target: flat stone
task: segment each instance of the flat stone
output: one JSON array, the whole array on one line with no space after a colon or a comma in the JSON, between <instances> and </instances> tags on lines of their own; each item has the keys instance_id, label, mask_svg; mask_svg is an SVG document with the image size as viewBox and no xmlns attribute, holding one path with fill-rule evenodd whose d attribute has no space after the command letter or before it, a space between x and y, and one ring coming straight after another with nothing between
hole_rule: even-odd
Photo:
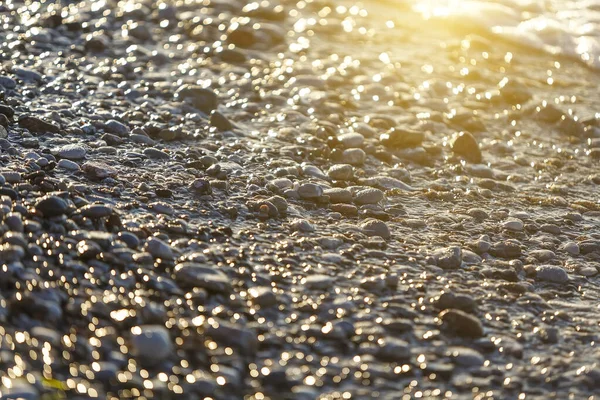
<instances>
[{"instance_id":1,"label":"flat stone","mask_svg":"<svg viewBox=\"0 0 600 400\"><path fill-rule=\"evenodd\" d=\"M510 220L503 222L502 227L505 229L513 231L522 231L524 228L524 224L521 220L515 219L514 220Z\"/></svg>"},{"instance_id":2,"label":"flat stone","mask_svg":"<svg viewBox=\"0 0 600 400\"><path fill-rule=\"evenodd\" d=\"M84 206L80 210L81 214L85 217L94 219L97 218L101 218L110 216L113 212L113 208L110 206L102 204L93 204Z\"/></svg>"},{"instance_id":3,"label":"flat stone","mask_svg":"<svg viewBox=\"0 0 600 400\"><path fill-rule=\"evenodd\" d=\"M453 346L448 349L447 354L452 360L455 364L466 367L475 367L482 366L485 361L484 357L481 353L476 350L467 347Z\"/></svg>"},{"instance_id":4,"label":"flat stone","mask_svg":"<svg viewBox=\"0 0 600 400\"><path fill-rule=\"evenodd\" d=\"M539 280L555 283L565 283L570 279L567 273L562 267L553 265L543 265L536 268L536 278Z\"/></svg>"},{"instance_id":5,"label":"flat stone","mask_svg":"<svg viewBox=\"0 0 600 400\"><path fill-rule=\"evenodd\" d=\"M306 277L304 282L307 288L312 289L330 289L335 279L327 275L316 274Z\"/></svg>"},{"instance_id":6,"label":"flat stone","mask_svg":"<svg viewBox=\"0 0 600 400\"><path fill-rule=\"evenodd\" d=\"M58 157L71 160L79 160L85 158L87 151L83 146L76 144L68 144L57 148L52 152Z\"/></svg>"},{"instance_id":7,"label":"flat stone","mask_svg":"<svg viewBox=\"0 0 600 400\"><path fill-rule=\"evenodd\" d=\"M359 191L354 198L354 203L358 205L375 204L383 200L384 198L384 194L381 190L373 188L370 188Z\"/></svg>"},{"instance_id":8,"label":"flat stone","mask_svg":"<svg viewBox=\"0 0 600 400\"><path fill-rule=\"evenodd\" d=\"M82 169L88 178L95 180L101 180L109 177L113 177L117 175L118 171L114 168L106 164L99 162L87 162L83 164Z\"/></svg>"},{"instance_id":9,"label":"flat stone","mask_svg":"<svg viewBox=\"0 0 600 400\"><path fill-rule=\"evenodd\" d=\"M316 184L310 183L306 183L301 185L298 189L298 194L301 198L306 199L313 199L321 197L323 194L323 190L321 186Z\"/></svg>"},{"instance_id":10,"label":"flat stone","mask_svg":"<svg viewBox=\"0 0 600 400\"><path fill-rule=\"evenodd\" d=\"M166 259L170 260L174 258L174 254L172 248L168 244L161 240L155 237L151 237L146 241L145 250L149 253L155 258Z\"/></svg>"},{"instance_id":11,"label":"flat stone","mask_svg":"<svg viewBox=\"0 0 600 400\"><path fill-rule=\"evenodd\" d=\"M348 164L338 164L331 166L327 173L330 178L334 180L341 180L343 181L352 179L353 177L354 170L352 166Z\"/></svg>"},{"instance_id":12,"label":"flat stone","mask_svg":"<svg viewBox=\"0 0 600 400\"><path fill-rule=\"evenodd\" d=\"M348 189L340 188L332 188L324 190L324 195L329 196L330 203L334 204L343 203L352 203L353 198L351 193Z\"/></svg>"},{"instance_id":13,"label":"flat stone","mask_svg":"<svg viewBox=\"0 0 600 400\"><path fill-rule=\"evenodd\" d=\"M409 129L399 128L393 128L385 134L380 135L380 140L383 145L388 147L401 148L405 148L416 147L420 146L424 138L424 133L417 131Z\"/></svg>"},{"instance_id":14,"label":"flat stone","mask_svg":"<svg viewBox=\"0 0 600 400\"><path fill-rule=\"evenodd\" d=\"M61 168L70 171L78 171L81 169L79 165L75 162L67 159L63 159L59 160L57 165Z\"/></svg>"},{"instance_id":15,"label":"flat stone","mask_svg":"<svg viewBox=\"0 0 600 400\"><path fill-rule=\"evenodd\" d=\"M24 115L19 117L19 125L33 133L59 133L60 129L57 125L43 120L37 117L29 115Z\"/></svg>"},{"instance_id":16,"label":"flat stone","mask_svg":"<svg viewBox=\"0 0 600 400\"><path fill-rule=\"evenodd\" d=\"M184 287L199 287L214 292L229 292L231 289L231 280L224 272L201 263L189 262L184 262L176 265L174 270L177 283Z\"/></svg>"},{"instance_id":17,"label":"flat stone","mask_svg":"<svg viewBox=\"0 0 600 400\"><path fill-rule=\"evenodd\" d=\"M364 143L364 136L359 133L347 133L339 136L338 139L341 143L344 148L361 148Z\"/></svg>"}]
</instances>

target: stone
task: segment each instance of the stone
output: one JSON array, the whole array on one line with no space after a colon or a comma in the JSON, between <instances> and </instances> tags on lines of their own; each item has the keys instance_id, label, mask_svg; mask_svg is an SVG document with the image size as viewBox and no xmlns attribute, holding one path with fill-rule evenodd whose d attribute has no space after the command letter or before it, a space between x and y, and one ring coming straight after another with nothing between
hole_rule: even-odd
<instances>
[{"instance_id":1,"label":"stone","mask_svg":"<svg viewBox=\"0 0 600 400\"><path fill-rule=\"evenodd\" d=\"M333 282L334 282L334 278L326 275L319 274L315 274L305 278L304 282L307 288L312 289L330 289Z\"/></svg>"},{"instance_id":2,"label":"stone","mask_svg":"<svg viewBox=\"0 0 600 400\"><path fill-rule=\"evenodd\" d=\"M63 199L57 196L50 195L42 198L36 203L36 210L40 213L45 217L53 217L62 215L66 213L68 209L68 203Z\"/></svg>"},{"instance_id":3,"label":"stone","mask_svg":"<svg viewBox=\"0 0 600 400\"><path fill-rule=\"evenodd\" d=\"M454 136L452 143L452 151L456 154L461 156L468 161L476 163L481 163L482 159L482 155L481 151L477 142L471 133L467 132L460 132Z\"/></svg>"},{"instance_id":4,"label":"stone","mask_svg":"<svg viewBox=\"0 0 600 400\"><path fill-rule=\"evenodd\" d=\"M146 251L156 258L165 259L170 260L174 258L173 249L168 244L161 240L155 237L151 237L146 241L145 250Z\"/></svg>"},{"instance_id":5,"label":"stone","mask_svg":"<svg viewBox=\"0 0 600 400\"><path fill-rule=\"evenodd\" d=\"M210 117L210 124L218 130L221 131L229 131L233 129L233 125L227 117L217 110L212 110Z\"/></svg>"},{"instance_id":6,"label":"stone","mask_svg":"<svg viewBox=\"0 0 600 400\"><path fill-rule=\"evenodd\" d=\"M144 363L152 365L157 364L168 359L174 352L174 347L170 337L169 332L163 325L143 325L131 328L131 341L133 353Z\"/></svg>"},{"instance_id":7,"label":"stone","mask_svg":"<svg viewBox=\"0 0 600 400\"><path fill-rule=\"evenodd\" d=\"M524 228L524 224L521 220L515 219L511 220L510 220L503 222L502 227L505 229L513 231L522 231Z\"/></svg>"},{"instance_id":8,"label":"stone","mask_svg":"<svg viewBox=\"0 0 600 400\"><path fill-rule=\"evenodd\" d=\"M459 310L451 309L447 309L439 313L438 318L440 320L442 329L447 332L454 335L467 338L478 338L484 335L483 327L479 319L474 316Z\"/></svg>"},{"instance_id":9,"label":"stone","mask_svg":"<svg viewBox=\"0 0 600 400\"><path fill-rule=\"evenodd\" d=\"M248 296L251 301L255 304L261 307L270 307L277 304L277 298L271 287L262 286L260 287L253 287L248 290Z\"/></svg>"},{"instance_id":10,"label":"stone","mask_svg":"<svg viewBox=\"0 0 600 400\"><path fill-rule=\"evenodd\" d=\"M303 199L307 199L309 200L319 198L323 195L323 190L321 186L316 184L310 183L306 183L301 185L298 189L298 195Z\"/></svg>"},{"instance_id":11,"label":"stone","mask_svg":"<svg viewBox=\"0 0 600 400\"><path fill-rule=\"evenodd\" d=\"M363 165L366 159L366 154L363 149L355 148L351 148L343 151L342 156L342 160L346 163L352 165L359 166Z\"/></svg>"},{"instance_id":12,"label":"stone","mask_svg":"<svg viewBox=\"0 0 600 400\"><path fill-rule=\"evenodd\" d=\"M175 97L177 100L189 102L192 106L208 114L209 113L217 108L218 102L218 98L215 92L209 89L194 85L185 84L179 87L175 93Z\"/></svg>"},{"instance_id":13,"label":"stone","mask_svg":"<svg viewBox=\"0 0 600 400\"><path fill-rule=\"evenodd\" d=\"M467 312L471 312L475 310L477 306L475 300L472 296L461 294L457 294L450 292L446 292L441 294L434 304L436 308L443 310L446 309L458 309Z\"/></svg>"},{"instance_id":14,"label":"stone","mask_svg":"<svg viewBox=\"0 0 600 400\"><path fill-rule=\"evenodd\" d=\"M67 159L60 159L57 165L61 168L70 171L78 171L81 169L79 165L75 162Z\"/></svg>"},{"instance_id":15,"label":"stone","mask_svg":"<svg viewBox=\"0 0 600 400\"><path fill-rule=\"evenodd\" d=\"M352 166L348 164L335 164L328 170L327 174L331 179L336 180L342 180L340 181L351 180L353 177L354 172Z\"/></svg>"},{"instance_id":16,"label":"stone","mask_svg":"<svg viewBox=\"0 0 600 400\"><path fill-rule=\"evenodd\" d=\"M352 194L348 189L338 188L332 188L324 190L324 195L328 196L330 203L334 204L345 203L352 203L353 199Z\"/></svg>"},{"instance_id":17,"label":"stone","mask_svg":"<svg viewBox=\"0 0 600 400\"><path fill-rule=\"evenodd\" d=\"M339 136L338 139L344 148L361 148L364 143L364 135L357 133L347 133Z\"/></svg>"},{"instance_id":18,"label":"stone","mask_svg":"<svg viewBox=\"0 0 600 400\"><path fill-rule=\"evenodd\" d=\"M231 288L230 278L222 271L201 263L191 262L183 262L176 265L174 270L175 276L175 280L183 287L196 287L203 288L212 292L229 292Z\"/></svg>"},{"instance_id":19,"label":"stone","mask_svg":"<svg viewBox=\"0 0 600 400\"><path fill-rule=\"evenodd\" d=\"M88 178L95 180L101 180L106 178L113 177L117 175L117 170L109 165L99 162L85 162L81 168Z\"/></svg>"},{"instance_id":20,"label":"stone","mask_svg":"<svg viewBox=\"0 0 600 400\"><path fill-rule=\"evenodd\" d=\"M443 248L435 250L432 254L433 258L436 260L437 266L443 269L456 269L460 267L462 263L462 249L457 246L451 246L449 247Z\"/></svg>"},{"instance_id":21,"label":"stone","mask_svg":"<svg viewBox=\"0 0 600 400\"><path fill-rule=\"evenodd\" d=\"M568 241L561 245L559 249L572 255L578 255L580 252L579 246L576 242L570 241Z\"/></svg>"},{"instance_id":22,"label":"stone","mask_svg":"<svg viewBox=\"0 0 600 400\"><path fill-rule=\"evenodd\" d=\"M380 141L384 146L396 148L405 148L416 147L420 146L424 139L424 133L415 130L400 128L393 128L386 133L385 133L380 136Z\"/></svg>"},{"instance_id":23,"label":"stone","mask_svg":"<svg viewBox=\"0 0 600 400\"><path fill-rule=\"evenodd\" d=\"M24 115L19 117L19 121L18 122L20 126L28 130L33 133L60 133L60 128L54 124L45 121L37 117L29 115Z\"/></svg>"},{"instance_id":24,"label":"stone","mask_svg":"<svg viewBox=\"0 0 600 400\"><path fill-rule=\"evenodd\" d=\"M370 237L374 236L378 236L386 240L391 239L391 233L386 223L382 221L375 219L368 219L359 226L363 234Z\"/></svg>"},{"instance_id":25,"label":"stone","mask_svg":"<svg viewBox=\"0 0 600 400\"><path fill-rule=\"evenodd\" d=\"M405 362L410 358L411 354L411 346L404 340L398 338L392 337L387 337L383 339L383 343L380 347L377 356L380 359L391 362L397 362L401 363Z\"/></svg>"},{"instance_id":26,"label":"stone","mask_svg":"<svg viewBox=\"0 0 600 400\"><path fill-rule=\"evenodd\" d=\"M166 153L155 148L149 147L151 148L148 148L144 149L143 154L147 156L148 158L158 160L167 160L171 157Z\"/></svg>"},{"instance_id":27,"label":"stone","mask_svg":"<svg viewBox=\"0 0 600 400\"><path fill-rule=\"evenodd\" d=\"M118 121L114 120L108 120L105 124L105 131L109 133L114 134L118 136L126 136L128 135L130 131L129 127Z\"/></svg>"},{"instance_id":28,"label":"stone","mask_svg":"<svg viewBox=\"0 0 600 400\"><path fill-rule=\"evenodd\" d=\"M466 347L457 346L453 346L447 350L447 354L455 364L465 367L479 367L483 365L485 361L484 356L477 350Z\"/></svg>"},{"instance_id":29,"label":"stone","mask_svg":"<svg viewBox=\"0 0 600 400\"><path fill-rule=\"evenodd\" d=\"M565 283L570 279L567 273L562 267L553 265L543 265L536 268L536 278L539 280L554 283Z\"/></svg>"},{"instance_id":30,"label":"stone","mask_svg":"<svg viewBox=\"0 0 600 400\"><path fill-rule=\"evenodd\" d=\"M381 190L373 188L370 188L359 191L354 198L354 203L358 205L374 204L378 203L384 199L384 194Z\"/></svg>"},{"instance_id":31,"label":"stone","mask_svg":"<svg viewBox=\"0 0 600 400\"><path fill-rule=\"evenodd\" d=\"M290 224L290 228L294 231L305 232L305 233L314 232L315 228L310 222L305 219L294 219Z\"/></svg>"},{"instance_id":32,"label":"stone","mask_svg":"<svg viewBox=\"0 0 600 400\"><path fill-rule=\"evenodd\" d=\"M87 151L83 146L76 144L68 144L55 149L53 153L57 156L61 158L72 160L79 160L85 158Z\"/></svg>"},{"instance_id":33,"label":"stone","mask_svg":"<svg viewBox=\"0 0 600 400\"><path fill-rule=\"evenodd\" d=\"M81 214L85 217L94 219L108 217L114 212L111 206L100 204L92 204L84 206L80 210Z\"/></svg>"}]
</instances>

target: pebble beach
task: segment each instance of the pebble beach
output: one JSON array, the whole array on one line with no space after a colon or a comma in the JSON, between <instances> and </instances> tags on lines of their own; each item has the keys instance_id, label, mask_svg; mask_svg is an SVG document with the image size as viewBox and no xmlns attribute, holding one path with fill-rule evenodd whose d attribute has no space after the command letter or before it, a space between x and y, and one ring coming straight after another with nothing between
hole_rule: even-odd
<instances>
[{"instance_id":1,"label":"pebble beach","mask_svg":"<svg viewBox=\"0 0 600 400\"><path fill-rule=\"evenodd\" d=\"M229 0L30 1L8 0L0 4L0 399L53 400L63 399L316 400L381 399L597 399L600 388L600 105L595 53L558 51L558 45L521 40L510 29L484 29L462 15L451 19L427 1ZM522 9L508 8L520 16L538 12L532 1Z\"/></svg>"}]
</instances>

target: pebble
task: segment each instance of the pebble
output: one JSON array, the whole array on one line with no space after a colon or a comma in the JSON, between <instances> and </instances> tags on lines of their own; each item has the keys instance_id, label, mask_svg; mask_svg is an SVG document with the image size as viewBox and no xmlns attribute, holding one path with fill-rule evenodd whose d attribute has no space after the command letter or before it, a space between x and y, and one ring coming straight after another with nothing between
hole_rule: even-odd
<instances>
[{"instance_id":1,"label":"pebble","mask_svg":"<svg viewBox=\"0 0 600 400\"><path fill-rule=\"evenodd\" d=\"M317 274L306 277L304 282L307 288L312 289L329 289L334 280L332 277L325 275L320 274Z\"/></svg>"},{"instance_id":2,"label":"pebble","mask_svg":"<svg viewBox=\"0 0 600 400\"><path fill-rule=\"evenodd\" d=\"M332 188L324 190L324 195L329 196L330 203L334 204L343 203L352 203L353 199L352 194L349 189L339 188Z\"/></svg>"},{"instance_id":3,"label":"pebble","mask_svg":"<svg viewBox=\"0 0 600 400\"><path fill-rule=\"evenodd\" d=\"M338 139L341 143L344 148L359 148L363 146L364 140L364 136L359 133L347 133L339 136Z\"/></svg>"},{"instance_id":4,"label":"pebble","mask_svg":"<svg viewBox=\"0 0 600 400\"><path fill-rule=\"evenodd\" d=\"M323 188L319 185L311 183L306 183L301 185L298 189L298 193L301 198L310 200L314 199L319 198L323 195Z\"/></svg>"},{"instance_id":5,"label":"pebble","mask_svg":"<svg viewBox=\"0 0 600 400\"><path fill-rule=\"evenodd\" d=\"M255 304L261 307L269 307L273 306L277 304L277 297L271 288L272 287L253 287L248 290L248 296L251 301Z\"/></svg>"},{"instance_id":6,"label":"pebble","mask_svg":"<svg viewBox=\"0 0 600 400\"><path fill-rule=\"evenodd\" d=\"M484 332L482 324L480 320L474 316L459 310L452 309L448 309L439 313L438 317L441 322L442 329L450 333L461 337L470 338L478 338L483 336Z\"/></svg>"},{"instance_id":7,"label":"pebble","mask_svg":"<svg viewBox=\"0 0 600 400\"><path fill-rule=\"evenodd\" d=\"M482 159L482 154L478 144L476 140L471 133L467 132L461 132L454 136L452 143L452 151L456 154L463 157L467 160L476 163L481 163Z\"/></svg>"},{"instance_id":8,"label":"pebble","mask_svg":"<svg viewBox=\"0 0 600 400\"><path fill-rule=\"evenodd\" d=\"M436 261L437 266L443 269L456 269L460 267L462 263L462 249L457 246L451 246L449 247L443 248L435 250L432 254L433 257Z\"/></svg>"},{"instance_id":9,"label":"pebble","mask_svg":"<svg viewBox=\"0 0 600 400\"><path fill-rule=\"evenodd\" d=\"M559 266L551 265L541 265L536 268L536 278L540 280L555 283L566 283L569 279L567 272L563 268Z\"/></svg>"},{"instance_id":10,"label":"pebble","mask_svg":"<svg viewBox=\"0 0 600 400\"><path fill-rule=\"evenodd\" d=\"M116 176L118 173L116 169L104 163L98 162L86 162L81 167L83 171L90 179L95 180L103 180L103 179Z\"/></svg>"},{"instance_id":11,"label":"pebble","mask_svg":"<svg viewBox=\"0 0 600 400\"><path fill-rule=\"evenodd\" d=\"M515 220L517 219L513 220L510 220L503 222L502 227L505 229L513 231L522 231L524 228L524 223L520 220Z\"/></svg>"},{"instance_id":12,"label":"pebble","mask_svg":"<svg viewBox=\"0 0 600 400\"><path fill-rule=\"evenodd\" d=\"M478 351L474 349L466 347L454 346L447 349L447 354L455 364L465 367L479 367L484 364L485 360L484 356Z\"/></svg>"},{"instance_id":13,"label":"pebble","mask_svg":"<svg viewBox=\"0 0 600 400\"><path fill-rule=\"evenodd\" d=\"M367 236L378 236L386 240L391 239L391 233L389 228L385 222L375 219L369 219L362 223L361 222L360 228L362 232Z\"/></svg>"},{"instance_id":14,"label":"pebble","mask_svg":"<svg viewBox=\"0 0 600 400\"><path fill-rule=\"evenodd\" d=\"M328 175L331 179L344 181L353 179L354 170L352 166L348 164L336 164L331 167L328 171Z\"/></svg>"},{"instance_id":15,"label":"pebble","mask_svg":"<svg viewBox=\"0 0 600 400\"><path fill-rule=\"evenodd\" d=\"M579 246L576 242L570 241L568 241L561 245L559 249L572 255L578 255L580 252Z\"/></svg>"},{"instance_id":16,"label":"pebble","mask_svg":"<svg viewBox=\"0 0 600 400\"><path fill-rule=\"evenodd\" d=\"M189 101L192 106L208 114L209 113L217 108L218 100L216 93L209 89L194 85L185 84L180 86L175 93L175 98L182 101Z\"/></svg>"},{"instance_id":17,"label":"pebble","mask_svg":"<svg viewBox=\"0 0 600 400\"><path fill-rule=\"evenodd\" d=\"M200 263L188 262L184 262L176 265L174 270L176 281L184 287L195 287L202 288L214 292L229 292L231 289L231 285L229 277L223 272L219 270Z\"/></svg>"},{"instance_id":18,"label":"pebble","mask_svg":"<svg viewBox=\"0 0 600 400\"><path fill-rule=\"evenodd\" d=\"M229 131L233 129L233 125L227 117L217 110L212 110L210 117L210 124L218 130L221 131Z\"/></svg>"},{"instance_id":19,"label":"pebble","mask_svg":"<svg viewBox=\"0 0 600 400\"><path fill-rule=\"evenodd\" d=\"M160 160L167 160L170 158L169 154L155 148L149 147L151 148L148 148L144 149L143 154L149 158L151 159Z\"/></svg>"},{"instance_id":20,"label":"pebble","mask_svg":"<svg viewBox=\"0 0 600 400\"><path fill-rule=\"evenodd\" d=\"M91 205L86 205L80 209L81 214L85 217L94 219L97 218L102 218L110 216L113 212L112 207L106 205L100 204L93 204Z\"/></svg>"},{"instance_id":21,"label":"pebble","mask_svg":"<svg viewBox=\"0 0 600 400\"><path fill-rule=\"evenodd\" d=\"M388 147L403 148L407 148L420 146L424 139L424 133L415 130L399 128L394 128L386 133L381 135L380 140L382 144Z\"/></svg>"},{"instance_id":22,"label":"pebble","mask_svg":"<svg viewBox=\"0 0 600 400\"><path fill-rule=\"evenodd\" d=\"M114 134L118 136L126 136L128 135L130 131L129 127L118 121L114 120L108 120L105 124L105 130L106 132Z\"/></svg>"},{"instance_id":23,"label":"pebble","mask_svg":"<svg viewBox=\"0 0 600 400\"><path fill-rule=\"evenodd\" d=\"M157 364L168 359L174 352L173 344L168 331L163 325L143 325L131 328L131 342L134 353L145 363L152 365Z\"/></svg>"},{"instance_id":24,"label":"pebble","mask_svg":"<svg viewBox=\"0 0 600 400\"><path fill-rule=\"evenodd\" d=\"M36 210L40 213L45 217L53 217L62 215L66 213L68 209L68 203L63 199L57 196L50 195L42 198L36 203Z\"/></svg>"},{"instance_id":25,"label":"pebble","mask_svg":"<svg viewBox=\"0 0 600 400\"><path fill-rule=\"evenodd\" d=\"M313 224L311 224L308 220L304 219L295 219L290 223L290 227L293 231L306 232L304 233L314 232L315 228Z\"/></svg>"},{"instance_id":26,"label":"pebble","mask_svg":"<svg viewBox=\"0 0 600 400\"><path fill-rule=\"evenodd\" d=\"M378 203L384 199L384 194L381 190L373 188L370 188L359 191L354 198L354 203L358 205L374 204Z\"/></svg>"},{"instance_id":27,"label":"pebble","mask_svg":"<svg viewBox=\"0 0 600 400\"><path fill-rule=\"evenodd\" d=\"M366 154L363 149L355 148L350 148L352 149L347 149L343 151L342 155L342 159L345 163L356 166L359 166L363 165L366 159Z\"/></svg>"},{"instance_id":28,"label":"pebble","mask_svg":"<svg viewBox=\"0 0 600 400\"><path fill-rule=\"evenodd\" d=\"M61 158L71 160L80 160L85 158L87 151L83 146L76 144L68 144L58 148L54 150L54 154Z\"/></svg>"},{"instance_id":29,"label":"pebble","mask_svg":"<svg viewBox=\"0 0 600 400\"><path fill-rule=\"evenodd\" d=\"M70 171L78 171L81 169L79 165L75 162L67 159L63 159L59 160L57 165L61 168Z\"/></svg>"},{"instance_id":30,"label":"pebble","mask_svg":"<svg viewBox=\"0 0 600 400\"><path fill-rule=\"evenodd\" d=\"M147 241L144 249L154 257L157 258L170 260L174 258L173 249L168 244L161 240L155 237L150 237Z\"/></svg>"}]
</instances>

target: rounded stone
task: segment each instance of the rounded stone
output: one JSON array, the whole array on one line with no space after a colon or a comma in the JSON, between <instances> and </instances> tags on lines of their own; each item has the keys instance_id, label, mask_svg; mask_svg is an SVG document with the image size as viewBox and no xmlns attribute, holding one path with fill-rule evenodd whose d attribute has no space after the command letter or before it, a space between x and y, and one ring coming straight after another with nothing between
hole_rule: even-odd
<instances>
[{"instance_id":1,"label":"rounded stone","mask_svg":"<svg viewBox=\"0 0 600 400\"><path fill-rule=\"evenodd\" d=\"M163 325L143 325L131 328L131 341L133 353L148 364L157 364L167 359L174 353L173 346L168 330Z\"/></svg>"},{"instance_id":2,"label":"rounded stone","mask_svg":"<svg viewBox=\"0 0 600 400\"><path fill-rule=\"evenodd\" d=\"M50 195L52 196L46 196L39 200L36 204L36 210L40 213L45 217L52 217L59 216L65 214L68 209L68 203L63 199L57 196Z\"/></svg>"},{"instance_id":3,"label":"rounded stone","mask_svg":"<svg viewBox=\"0 0 600 400\"><path fill-rule=\"evenodd\" d=\"M386 240L391 238L391 233L386 223L382 221L375 219L369 219L361 224L360 228L362 232L366 235L371 237L374 236L378 236Z\"/></svg>"},{"instance_id":4,"label":"rounded stone","mask_svg":"<svg viewBox=\"0 0 600 400\"><path fill-rule=\"evenodd\" d=\"M54 150L54 154L59 157L64 159L73 160L80 160L85 158L87 151L83 146L76 144L68 144L58 148Z\"/></svg>"},{"instance_id":5,"label":"rounded stone","mask_svg":"<svg viewBox=\"0 0 600 400\"><path fill-rule=\"evenodd\" d=\"M357 193L354 199L354 203L358 205L375 204L383 200L384 198L384 193L379 189L372 188L368 188L360 191Z\"/></svg>"},{"instance_id":6,"label":"rounded stone","mask_svg":"<svg viewBox=\"0 0 600 400\"><path fill-rule=\"evenodd\" d=\"M563 268L559 266L551 265L543 265L536 268L536 278L540 280L555 283L566 283L569 279L567 272Z\"/></svg>"}]
</instances>

